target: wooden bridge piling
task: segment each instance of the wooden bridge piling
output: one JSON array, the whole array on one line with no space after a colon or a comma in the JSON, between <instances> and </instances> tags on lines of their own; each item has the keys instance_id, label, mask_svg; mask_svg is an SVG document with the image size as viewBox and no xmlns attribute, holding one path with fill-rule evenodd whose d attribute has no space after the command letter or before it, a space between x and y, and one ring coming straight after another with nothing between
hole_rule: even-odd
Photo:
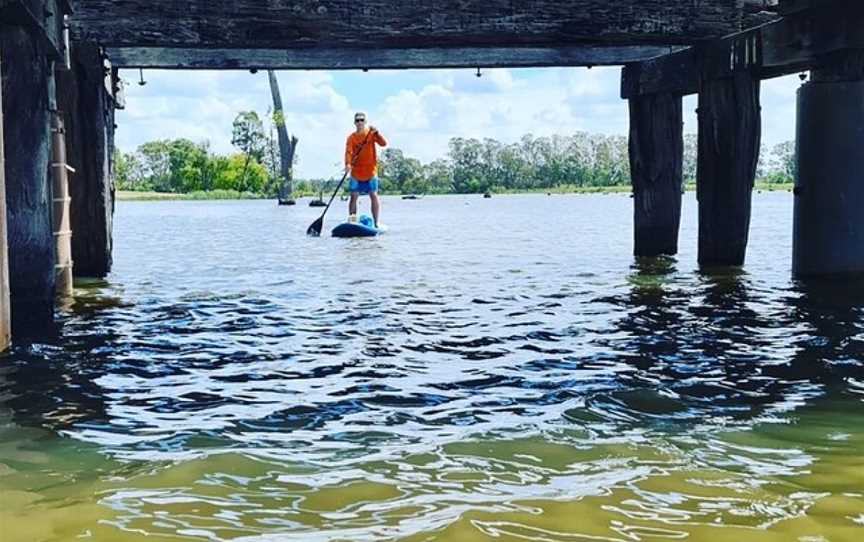
<instances>
[{"instance_id":1,"label":"wooden bridge piling","mask_svg":"<svg viewBox=\"0 0 864 542\"><path fill-rule=\"evenodd\" d=\"M66 127L67 162L76 170L74 182L70 186L71 203L72 249L75 276L103 277L109 273L112 265L114 193L113 175L114 115L115 104L111 91L114 85L114 77L97 44L79 42L73 44L71 54L71 70L58 72L58 102Z\"/></svg>"},{"instance_id":2,"label":"wooden bridge piling","mask_svg":"<svg viewBox=\"0 0 864 542\"><path fill-rule=\"evenodd\" d=\"M6 197L9 274L12 329L14 335L44 332L53 322L55 244L52 229L52 193L48 175L51 143L50 138L49 87L50 62L44 41L35 38L28 29L20 26L0 26L0 48L4 54L3 90Z\"/></svg>"},{"instance_id":3,"label":"wooden bridge piling","mask_svg":"<svg viewBox=\"0 0 864 542\"><path fill-rule=\"evenodd\" d=\"M699 211L698 260L701 267L743 266L748 242L752 194L761 140L760 79L742 70L731 77L704 81L699 93L698 114L697 194Z\"/></svg>"},{"instance_id":4,"label":"wooden bridge piling","mask_svg":"<svg viewBox=\"0 0 864 542\"><path fill-rule=\"evenodd\" d=\"M682 120L682 96L669 93L658 93L634 97L629 100L630 123L629 155L634 198L634 255L639 256L677 255L682 194L683 129Z\"/></svg>"}]
</instances>

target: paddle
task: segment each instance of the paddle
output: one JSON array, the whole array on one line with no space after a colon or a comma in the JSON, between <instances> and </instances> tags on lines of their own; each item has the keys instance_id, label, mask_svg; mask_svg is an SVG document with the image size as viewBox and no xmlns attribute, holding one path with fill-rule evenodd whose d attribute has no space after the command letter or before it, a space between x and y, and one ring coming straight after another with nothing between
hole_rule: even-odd
<instances>
[{"instance_id":1,"label":"paddle","mask_svg":"<svg viewBox=\"0 0 864 542\"><path fill-rule=\"evenodd\" d=\"M331 196L320 217L307 228L307 235L312 236L319 236L323 227L323 220L333 200L339 191L350 170L351 169L345 171L339 183ZM352 158L351 165L353 167L360 153L365 146L374 130L370 128L369 132L363 142L357 150Z\"/></svg>"}]
</instances>

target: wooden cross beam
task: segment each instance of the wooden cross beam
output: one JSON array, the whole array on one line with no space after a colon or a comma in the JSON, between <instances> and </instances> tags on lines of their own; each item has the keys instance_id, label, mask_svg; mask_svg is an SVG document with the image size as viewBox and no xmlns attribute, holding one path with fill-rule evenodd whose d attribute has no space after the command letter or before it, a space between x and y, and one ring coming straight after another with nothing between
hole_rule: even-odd
<instances>
[{"instance_id":1,"label":"wooden cross beam","mask_svg":"<svg viewBox=\"0 0 864 542\"><path fill-rule=\"evenodd\" d=\"M389 68L412 67L595 65L628 63L662 51L642 48L682 46L717 38L777 17L770 12L777 0L702 0L698 2L663 0L534 0L530 2L502 0L267 0L71 0L75 12L70 20L73 40L102 45L115 66L134 67L215 68Z\"/></svg>"},{"instance_id":2,"label":"wooden cross beam","mask_svg":"<svg viewBox=\"0 0 864 542\"><path fill-rule=\"evenodd\" d=\"M603 46L593 47L579 46L554 48L534 47L511 48L495 47L387 49L352 49L346 48L275 50L271 49L188 49L166 48L109 47L104 50L114 67L124 68L196 69L335 69L474 68L620 65L658 56L669 51L669 47L647 46Z\"/></svg>"}]
</instances>

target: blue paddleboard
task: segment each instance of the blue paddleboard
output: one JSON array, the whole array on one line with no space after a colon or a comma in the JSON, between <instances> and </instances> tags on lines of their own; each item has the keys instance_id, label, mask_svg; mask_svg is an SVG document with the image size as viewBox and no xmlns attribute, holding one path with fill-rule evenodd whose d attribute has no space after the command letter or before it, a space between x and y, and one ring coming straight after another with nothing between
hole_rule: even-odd
<instances>
[{"instance_id":1,"label":"blue paddleboard","mask_svg":"<svg viewBox=\"0 0 864 542\"><path fill-rule=\"evenodd\" d=\"M361 215L356 223L345 222L338 225L332 230L332 237L372 237L384 232L385 228L381 224L379 228L375 228L373 219L366 215Z\"/></svg>"}]
</instances>

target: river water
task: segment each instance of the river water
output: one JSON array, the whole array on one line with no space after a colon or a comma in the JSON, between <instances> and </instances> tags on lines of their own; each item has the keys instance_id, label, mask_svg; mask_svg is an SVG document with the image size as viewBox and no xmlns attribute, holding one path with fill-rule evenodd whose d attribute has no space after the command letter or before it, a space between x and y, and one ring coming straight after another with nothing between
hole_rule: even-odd
<instances>
[{"instance_id":1,"label":"river water","mask_svg":"<svg viewBox=\"0 0 864 542\"><path fill-rule=\"evenodd\" d=\"M641 540L858 541L864 525L864 281L800 283L790 276L792 194L756 193L746 267L701 274L696 265L696 201L686 194L679 256L635 261L632 252L632 201L627 195L383 198L388 234L372 239L307 238L303 232L321 210L304 206L281 208L270 202L119 202L116 213L114 270L106 281L78 282L75 300L62 310L60 329L40 342L18 345L0 360L0 534L1 542L89 540L120 541L637 541ZM344 203L336 202L324 232L344 216Z\"/></svg>"}]
</instances>

